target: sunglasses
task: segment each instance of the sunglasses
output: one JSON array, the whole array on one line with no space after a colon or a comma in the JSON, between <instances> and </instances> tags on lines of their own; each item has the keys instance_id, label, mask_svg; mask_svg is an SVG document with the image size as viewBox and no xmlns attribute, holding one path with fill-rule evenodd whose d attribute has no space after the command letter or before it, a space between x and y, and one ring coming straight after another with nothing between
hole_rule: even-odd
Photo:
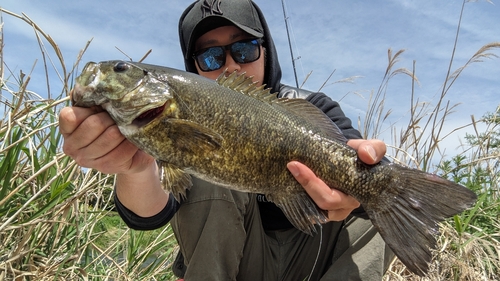
<instances>
[{"instance_id":1,"label":"sunglasses","mask_svg":"<svg viewBox=\"0 0 500 281\"><path fill-rule=\"evenodd\" d=\"M226 62L226 50L230 51L231 56L236 63L241 64L250 63L259 59L261 54L260 47L263 41L262 39L248 39L244 40L241 40L225 46L216 46L203 49L194 52L193 57L197 63L199 68L204 72L214 71L223 67Z\"/></svg>"}]
</instances>

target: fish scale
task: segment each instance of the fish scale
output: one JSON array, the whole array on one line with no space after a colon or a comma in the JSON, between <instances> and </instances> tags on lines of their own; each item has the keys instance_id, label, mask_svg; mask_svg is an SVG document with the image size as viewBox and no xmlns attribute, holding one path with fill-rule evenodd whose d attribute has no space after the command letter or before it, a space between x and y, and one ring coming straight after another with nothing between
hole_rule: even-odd
<instances>
[{"instance_id":1,"label":"fish scale","mask_svg":"<svg viewBox=\"0 0 500 281\"><path fill-rule=\"evenodd\" d=\"M316 231L314 224L327 222L326 212L318 207L286 168L287 163L294 160L304 163L329 186L352 196L358 200L384 240L408 269L419 275L426 275L432 255L430 250L435 248L439 222L461 212L475 203L476 195L467 188L429 173L384 161L375 165L368 165L361 162L339 129L324 113L303 99L279 99L263 87L257 87L250 78L234 73L221 75L215 82L198 75L164 67L123 61L108 61L98 63L88 62L71 93L74 105L87 107L101 105L115 121L123 135L138 147L156 158L160 164L162 181L166 189L178 200L185 195L185 190L191 187L191 175L221 186L240 191L263 194L280 208L295 227L311 235Z\"/></svg>"}]
</instances>

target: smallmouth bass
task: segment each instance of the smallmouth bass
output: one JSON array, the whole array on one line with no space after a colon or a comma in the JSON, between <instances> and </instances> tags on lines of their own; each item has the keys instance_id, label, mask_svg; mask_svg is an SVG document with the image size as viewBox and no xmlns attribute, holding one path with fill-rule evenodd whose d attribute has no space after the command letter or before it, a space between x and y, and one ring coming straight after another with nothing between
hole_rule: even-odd
<instances>
[{"instance_id":1,"label":"smallmouth bass","mask_svg":"<svg viewBox=\"0 0 500 281\"><path fill-rule=\"evenodd\" d=\"M409 270L419 275L426 275L431 257L431 249L435 248L439 222L461 212L475 203L476 196L471 190L435 175L387 162L371 165L365 164L358 159L356 151L347 145L347 141L335 124L320 110L303 99L279 99L262 86L258 87L249 78L235 73L222 75L215 82L195 74L164 67L124 61L108 61L86 64L72 92L73 105L83 107L102 106L115 121L123 135L139 148L159 160L163 185L179 201L191 184L191 175L234 190L263 194L280 208L295 227L311 235L316 230L314 225L328 222L325 212L319 209L286 168L288 162L295 160L305 164L329 186L352 196L359 201L384 240Z\"/></svg>"}]
</instances>

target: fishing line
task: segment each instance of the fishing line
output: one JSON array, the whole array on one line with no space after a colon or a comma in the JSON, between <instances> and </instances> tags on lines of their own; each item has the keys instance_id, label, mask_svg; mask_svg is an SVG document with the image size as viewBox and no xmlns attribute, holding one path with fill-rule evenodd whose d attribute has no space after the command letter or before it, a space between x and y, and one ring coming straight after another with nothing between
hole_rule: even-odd
<instances>
[{"instance_id":1,"label":"fishing line","mask_svg":"<svg viewBox=\"0 0 500 281\"><path fill-rule=\"evenodd\" d=\"M321 250L323 239L322 225L320 223L319 225L320 231L319 229L320 235L320 240L318 248L317 255L315 260L311 271L307 280L308 281L310 281L312 275L314 271L316 266L319 259L319 257Z\"/></svg>"},{"instance_id":2,"label":"fishing line","mask_svg":"<svg viewBox=\"0 0 500 281\"><path fill-rule=\"evenodd\" d=\"M299 46L296 40L297 37L295 36L293 25L290 19L290 31L292 36L291 37L293 41L297 55L294 59L299 62L300 66L300 69L302 73L302 76L305 76L304 70L301 58ZM303 80L302 85L306 82L304 81ZM286 6L288 7L287 3ZM302 86L299 87L302 88Z\"/></svg>"}]
</instances>

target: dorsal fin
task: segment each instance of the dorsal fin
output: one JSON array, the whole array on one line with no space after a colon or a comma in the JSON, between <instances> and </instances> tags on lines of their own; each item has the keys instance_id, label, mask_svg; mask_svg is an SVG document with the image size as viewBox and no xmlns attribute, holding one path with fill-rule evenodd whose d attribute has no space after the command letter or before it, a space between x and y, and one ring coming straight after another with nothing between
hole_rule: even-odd
<instances>
[{"instance_id":1,"label":"dorsal fin","mask_svg":"<svg viewBox=\"0 0 500 281\"><path fill-rule=\"evenodd\" d=\"M335 123L317 107L304 99L298 99L278 98L276 94L271 94L270 88L265 88L265 85L258 86L257 83L252 81L252 76L248 77L243 73L239 74L235 71L228 75L227 71L225 71L215 80L218 84L225 87L249 96L261 101L268 103L274 106L280 106L307 120L324 135L330 138L343 142L347 142L347 140Z\"/></svg>"},{"instance_id":2,"label":"dorsal fin","mask_svg":"<svg viewBox=\"0 0 500 281\"><path fill-rule=\"evenodd\" d=\"M319 129L326 136L346 144L347 140L340 129L325 113L315 106L306 100L298 98L296 99L281 98L277 99L276 103L284 107L298 115L305 118Z\"/></svg>"},{"instance_id":3,"label":"dorsal fin","mask_svg":"<svg viewBox=\"0 0 500 281\"><path fill-rule=\"evenodd\" d=\"M215 80L220 85L238 92L248 95L257 99L264 100L268 101L277 99L276 95L271 95L270 88L265 89L265 85L258 86L257 83L252 80L253 76L247 77L245 73L239 74L235 71L228 75L226 70Z\"/></svg>"}]
</instances>

